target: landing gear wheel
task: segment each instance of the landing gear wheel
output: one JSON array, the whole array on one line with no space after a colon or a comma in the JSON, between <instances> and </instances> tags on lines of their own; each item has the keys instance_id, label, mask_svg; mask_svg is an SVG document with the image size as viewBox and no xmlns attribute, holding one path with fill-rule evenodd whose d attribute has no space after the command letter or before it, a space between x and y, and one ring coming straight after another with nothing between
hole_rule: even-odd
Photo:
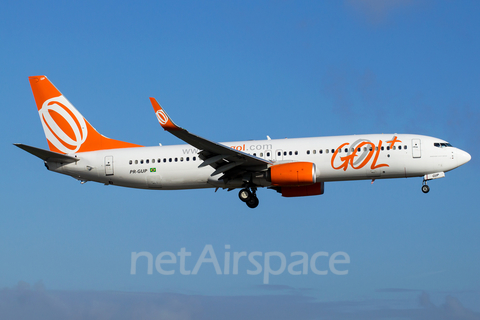
<instances>
[{"instance_id":1,"label":"landing gear wheel","mask_svg":"<svg viewBox=\"0 0 480 320\"><path fill-rule=\"evenodd\" d=\"M258 206L259 202L258 198L256 196L252 196L248 201L246 201L247 206L250 208L256 208Z\"/></svg>"},{"instance_id":2,"label":"landing gear wheel","mask_svg":"<svg viewBox=\"0 0 480 320\"><path fill-rule=\"evenodd\" d=\"M249 208L255 208L258 206L259 202L258 197L257 199L256 193L257 187L253 185L251 186L247 186L240 190L238 195L241 201L245 202Z\"/></svg>"},{"instance_id":3,"label":"landing gear wheel","mask_svg":"<svg viewBox=\"0 0 480 320\"><path fill-rule=\"evenodd\" d=\"M245 189L247 188L240 190L238 195L241 201L245 202L250 201L248 200L252 198L252 194L249 189Z\"/></svg>"},{"instance_id":4,"label":"landing gear wheel","mask_svg":"<svg viewBox=\"0 0 480 320\"><path fill-rule=\"evenodd\" d=\"M428 193L430 190L429 186L425 184L423 184L421 189L423 193Z\"/></svg>"}]
</instances>

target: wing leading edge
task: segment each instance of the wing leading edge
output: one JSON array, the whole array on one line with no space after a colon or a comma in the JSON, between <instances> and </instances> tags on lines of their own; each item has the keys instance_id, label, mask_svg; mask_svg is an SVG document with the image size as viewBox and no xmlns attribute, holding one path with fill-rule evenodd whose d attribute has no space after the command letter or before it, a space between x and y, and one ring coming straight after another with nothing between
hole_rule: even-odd
<instances>
[{"instance_id":1,"label":"wing leading edge","mask_svg":"<svg viewBox=\"0 0 480 320\"><path fill-rule=\"evenodd\" d=\"M199 166L199 168L209 165L215 169L212 176L222 173L224 174L220 179L227 181L246 172L264 171L274 163L270 161L253 156L249 154L232 148L219 143L214 142L191 133L175 124L159 104L154 98L150 98L153 107L160 125L166 130L178 138L200 150L199 156L203 161Z\"/></svg>"}]
</instances>

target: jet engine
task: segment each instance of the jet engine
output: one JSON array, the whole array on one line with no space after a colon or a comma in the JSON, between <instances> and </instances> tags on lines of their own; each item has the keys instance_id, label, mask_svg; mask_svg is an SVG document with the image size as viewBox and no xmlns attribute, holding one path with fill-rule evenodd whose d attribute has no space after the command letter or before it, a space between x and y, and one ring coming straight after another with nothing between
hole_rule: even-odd
<instances>
[{"instance_id":1,"label":"jet engine","mask_svg":"<svg viewBox=\"0 0 480 320\"><path fill-rule=\"evenodd\" d=\"M270 182L274 186L287 187L291 187L304 186L311 185L316 183L316 168L314 163L308 162L293 162L289 163L284 163L271 166L268 170L266 176L266 180Z\"/></svg>"}]
</instances>

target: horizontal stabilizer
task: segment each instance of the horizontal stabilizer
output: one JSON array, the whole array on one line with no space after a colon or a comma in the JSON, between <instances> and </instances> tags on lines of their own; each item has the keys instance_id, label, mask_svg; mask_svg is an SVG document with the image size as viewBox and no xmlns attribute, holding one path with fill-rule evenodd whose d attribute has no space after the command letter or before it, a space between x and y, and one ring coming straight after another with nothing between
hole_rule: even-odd
<instances>
[{"instance_id":1,"label":"horizontal stabilizer","mask_svg":"<svg viewBox=\"0 0 480 320\"><path fill-rule=\"evenodd\" d=\"M20 148L45 161L50 161L64 163L70 163L79 161L79 159L75 157L70 156L54 152L38 148L22 144L13 144L16 146Z\"/></svg>"}]
</instances>

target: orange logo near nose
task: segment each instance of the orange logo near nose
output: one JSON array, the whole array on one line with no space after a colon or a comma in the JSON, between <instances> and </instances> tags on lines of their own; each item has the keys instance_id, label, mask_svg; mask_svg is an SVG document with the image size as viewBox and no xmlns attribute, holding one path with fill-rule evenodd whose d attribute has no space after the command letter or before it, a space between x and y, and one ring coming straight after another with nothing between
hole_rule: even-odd
<instances>
[{"instance_id":1,"label":"orange logo near nose","mask_svg":"<svg viewBox=\"0 0 480 320\"><path fill-rule=\"evenodd\" d=\"M372 170L377 168L384 167L389 167L389 164L377 164L377 162L382 145L382 141L380 140L377 148L373 142L367 141L362 141L357 144L354 144L349 151L346 156L340 158L341 164L336 166L334 162L337 162L338 157L337 157L343 148L350 145L350 143L345 143L341 145L337 148L332 156L331 161L331 167L336 170L344 169L342 170L346 171L349 166L355 170L360 169L366 166L374 156L373 160L370 167ZM363 153L359 154L362 152L363 147Z\"/></svg>"}]
</instances>

